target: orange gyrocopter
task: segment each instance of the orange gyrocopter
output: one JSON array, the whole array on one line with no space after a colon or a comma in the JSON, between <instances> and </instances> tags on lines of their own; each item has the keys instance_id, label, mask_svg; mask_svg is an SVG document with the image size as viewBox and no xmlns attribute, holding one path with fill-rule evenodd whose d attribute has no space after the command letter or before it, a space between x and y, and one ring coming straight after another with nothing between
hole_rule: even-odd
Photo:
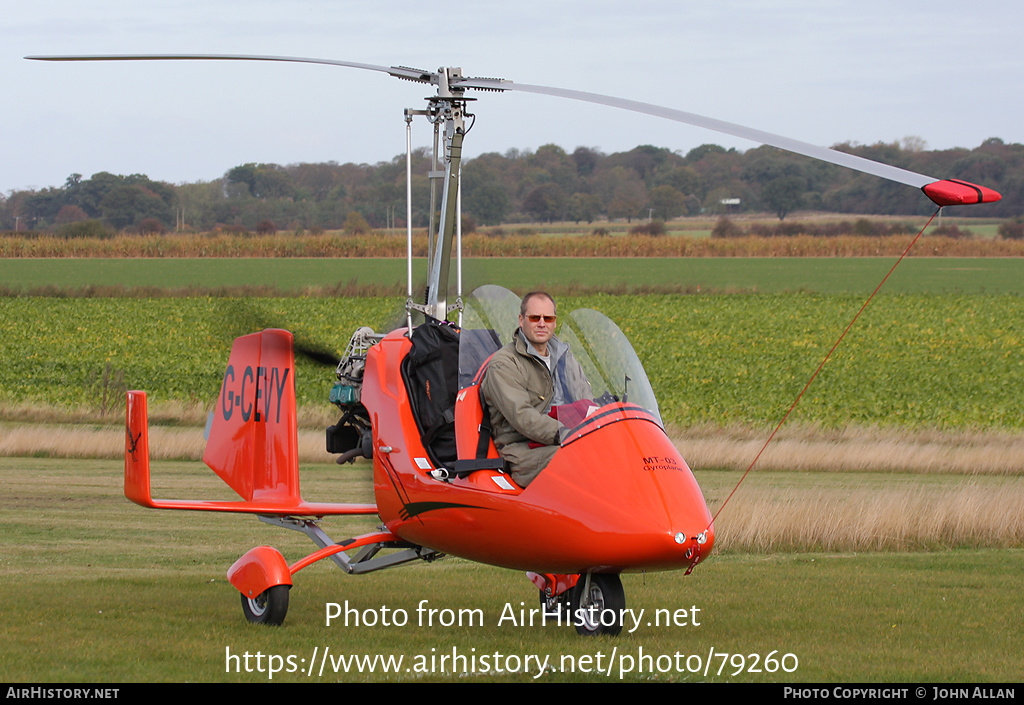
<instances>
[{"instance_id":1,"label":"orange gyrocopter","mask_svg":"<svg viewBox=\"0 0 1024 705\"><path fill-rule=\"evenodd\" d=\"M319 549L291 564L272 546L249 550L227 571L231 584L240 591L244 614L252 623L281 624L286 617L293 578L301 569L328 557L348 573L364 573L448 554L524 572L537 587L545 616L572 623L581 635L618 634L626 603L619 575L624 572L693 569L715 545L713 519L689 467L665 432L653 391L632 347L615 324L597 311L575 310L561 324L559 336L569 342L590 381L595 399L574 400L571 409L554 410L570 429L549 464L525 490L512 481L490 438L480 386L489 356L506 341L517 325L519 297L501 287L484 286L462 299L459 200L461 150L469 119L467 89L530 92L603 104L717 130L917 187L939 206L991 202L1001 198L995 191L963 181L938 179L730 123L654 105L593 94L488 78L467 78L456 67L431 71L308 58L234 55L107 55L27 57L52 61L195 60L282 61L325 64L380 71L402 79L437 86L425 109L407 111L407 165L411 164L410 125L414 116L423 116L435 127L426 294L421 304L412 299L411 225L405 326L382 335L364 327L355 332L340 362L330 398L343 415L327 432L327 448L342 462L360 457L372 459L375 504L311 503L301 497L297 446L295 354L292 333L271 328L235 339L208 429L204 462L240 496L238 501L157 500L151 497L146 393L128 392L124 484L126 498L148 508L254 513L265 522L305 533ZM339 541L331 540L319 525L324 516L375 515L382 521L377 531ZM456 300L448 304L452 250L456 253ZM411 167L407 167L407 221L411 223Z\"/></svg>"}]
</instances>

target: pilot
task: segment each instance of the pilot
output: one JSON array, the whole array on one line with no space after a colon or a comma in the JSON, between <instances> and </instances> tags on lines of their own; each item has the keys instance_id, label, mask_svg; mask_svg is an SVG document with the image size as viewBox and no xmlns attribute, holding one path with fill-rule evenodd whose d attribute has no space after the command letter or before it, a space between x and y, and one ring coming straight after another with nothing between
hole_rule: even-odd
<instances>
[{"instance_id":1,"label":"pilot","mask_svg":"<svg viewBox=\"0 0 1024 705\"><path fill-rule=\"evenodd\" d=\"M552 296L535 290L522 298L518 327L511 341L492 356L480 388L489 408L495 444L501 457L508 462L513 480L524 488L538 475L551 459L568 429L549 414L551 407L593 397L591 387L581 367L567 345L554 335L557 317L557 308Z\"/></svg>"}]
</instances>

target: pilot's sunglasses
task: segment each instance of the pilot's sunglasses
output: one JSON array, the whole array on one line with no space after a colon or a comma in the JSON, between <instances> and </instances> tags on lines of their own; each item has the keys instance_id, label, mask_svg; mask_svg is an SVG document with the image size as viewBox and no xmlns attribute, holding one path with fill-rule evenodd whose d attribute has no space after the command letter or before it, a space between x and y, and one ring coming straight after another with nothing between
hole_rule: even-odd
<instances>
[{"instance_id":1,"label":"pilot's sunglasses","mask_svg":"<svg viewBox=\"0 0 1024 705\"><path fill-rule=\"evenodd\" d=\"M554 323L557 317L554 315L539 315L536 314L532 315L527 315L526 317L529 321L533 323L537 323L542 320L547 323Z\"/></svg>"}]
</instances>

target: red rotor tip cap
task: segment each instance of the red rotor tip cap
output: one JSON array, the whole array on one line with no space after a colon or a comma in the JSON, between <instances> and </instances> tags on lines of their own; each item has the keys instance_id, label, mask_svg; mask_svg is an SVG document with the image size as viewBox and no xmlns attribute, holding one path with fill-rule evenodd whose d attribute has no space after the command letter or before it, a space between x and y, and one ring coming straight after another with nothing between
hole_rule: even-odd
<instances>
[{"instance_id":1,"label":"red rotor tip cap","mask_svg":"<svg viewBox=\"0 0 1024 705\"><path fill-rule=\"evenodd\" d=\"M960 205L995 202L1001 200L1001 195L996 191L964 181L949 179L926 184L922 189L929 198L939 206Z\"/></svg>"}]
</instances>

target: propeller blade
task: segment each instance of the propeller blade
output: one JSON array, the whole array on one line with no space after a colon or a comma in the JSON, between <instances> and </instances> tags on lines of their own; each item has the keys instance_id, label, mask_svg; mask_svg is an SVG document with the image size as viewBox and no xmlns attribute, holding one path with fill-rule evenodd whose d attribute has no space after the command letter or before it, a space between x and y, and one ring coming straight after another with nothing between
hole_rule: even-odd
<instances>
[{"instance_id":1,"label":"propeller blade","mask_svg":"<svg viewBox=\"0 0 1024 705\"><path fill-rule=\"evenodd\" d=\"M270 314L252 300L248 299L224 300L219 306L223 319L222 327L225 343L254 332L270 329L281 329L290 331L293 336L293 349L296 356L304 358L316 364L336 368L341 359L336 351L307 332L300 330L296 332L295 327L282 320L278 316Z\"/></svg>"},{"instance_id":2,"label":"propeller blade","mask_svg":"<svg viewBox=\"0 0 1024 705\"><path fill-rule=\"evenodd\" d=\"M294 352L309 360L314 363L336 369L342 359L334 352L321 347L296 342L294 346Z\"/></svg>"}]
</instances>

